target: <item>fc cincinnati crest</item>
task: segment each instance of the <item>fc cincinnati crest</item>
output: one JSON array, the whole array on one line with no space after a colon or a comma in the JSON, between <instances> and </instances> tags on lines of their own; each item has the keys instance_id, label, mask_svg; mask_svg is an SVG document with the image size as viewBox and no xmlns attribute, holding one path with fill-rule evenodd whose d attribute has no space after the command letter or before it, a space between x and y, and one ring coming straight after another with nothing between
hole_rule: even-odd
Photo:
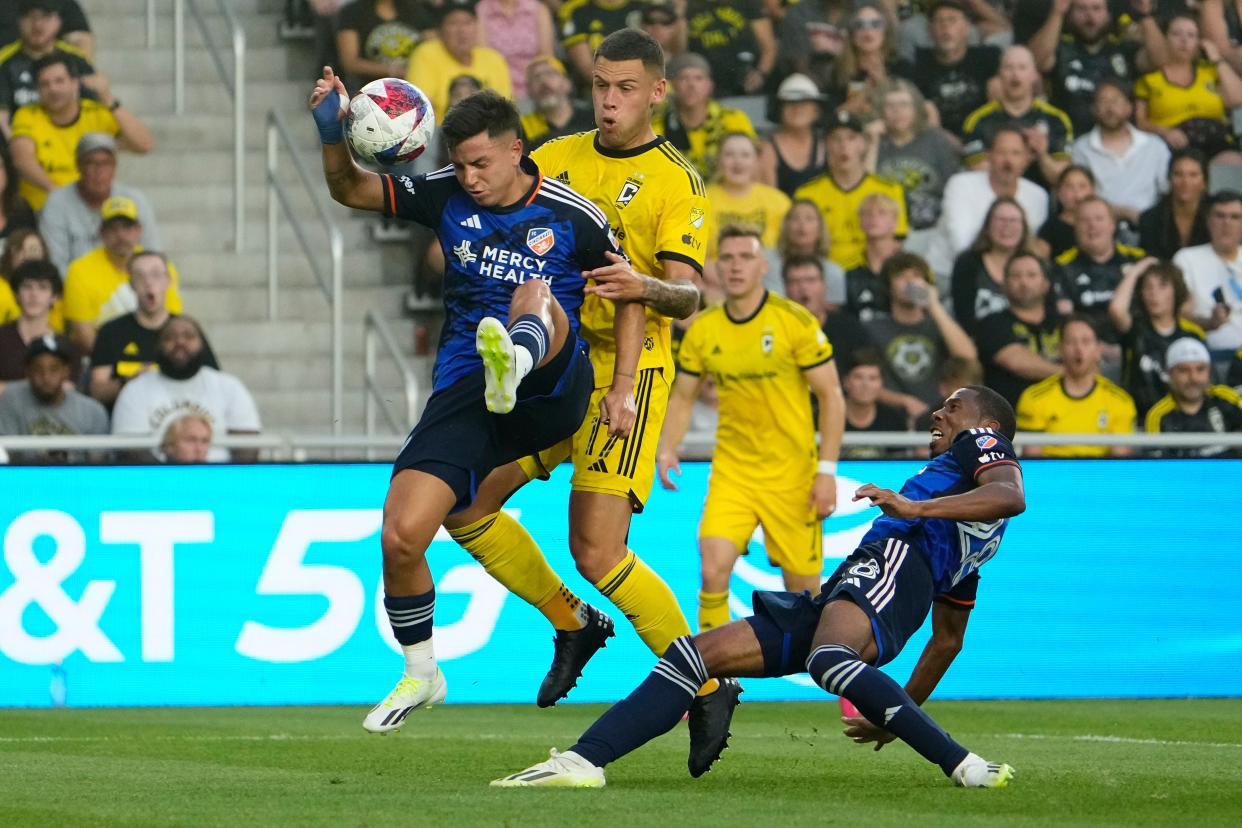
<instances>
[{"instance_id":1,"label":"fc cincinnati crest","mask_svg":"<svg viewBox=\"0 0 1242 828\"><path fill-rule=\"evenodd\" d=\"M555 237L552 229L548 228L533 228L528 231L526 242L527 246L537 255L542 256L552 249L555 243Z\"/></svg>"},{"instance_id":2,"label":"fc cincinnati crest","mask_svg":"<svg viewBox=\"0 0 1242 828\"><path fill-rule=\"evenodd\" d=\"M976 445L981 450L986 450L995 447L998 443L995 437L986 435L976 438Z\"/></svg>"}]
</instances>

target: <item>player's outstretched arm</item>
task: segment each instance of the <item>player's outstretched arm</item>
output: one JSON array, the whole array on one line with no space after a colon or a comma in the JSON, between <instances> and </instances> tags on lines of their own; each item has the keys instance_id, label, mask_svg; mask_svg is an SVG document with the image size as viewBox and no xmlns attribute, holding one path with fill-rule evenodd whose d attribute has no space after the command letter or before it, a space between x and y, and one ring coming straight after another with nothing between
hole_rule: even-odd
<instances>
[{"instance_id":1,"label":"player's outstretched arm","mask_svg":"<svg viewBox=\"0 0 1242 828\"><path fill-rule=\"evenodd\" d=\"M645 335L646 314L642 304L635 302L620 301L615 303L614 334L616 345L612 386L601 402L601 416L608 425L609 435L621 438L628 437L636 421L636 405L634 397L635 376Z\"/></svg>"},{"instance_id":2,"label":"player's outstretched arm","mask_svg":"<svg viewBox=\"0 0 1242 828\"><path fill-rule=\"evenodd\" d=\"M590 271L588 275L596 284L587 288L586 292L614 301L634 301L651 308L662 315L685 320L699 308L699 292L695 284L697 273L693 267L683 262L672 260L665 260L666 279L662 280L636 272L627 262L617 259L613 264Z\"/></svg>"},{"instance_id":3,"label":"player's outstretched arm","mask_svg":"<svg viewBox=\"0 0 1242 828\"><path fill-rule=\"evenodd\" d=\"M323 171L332 198L345 206L379 212L385 210L381 179L377 174L360 168L354 161L344 141L344 124L348 95L343 84L330 67L324 66L322 77L317 81L308 103L321 137Z\"/></svg>"},{"instance_id":4,"label":"player's outstretched arm","mask_svg":"<svg viewBox=\"0 0 1242 828\"><path fill-rule=\"evenodd\" d=\"M701 375L693 374L682 369L677 372L671 392L667 411L657 451L657 470L661 485L664 489L676 491L678 487L669 474L671 470L680 475L679 457L677 450L688 429L692 414L694 401L698 396L703 380Z\"/></svg>"},{"instance_id":5,"label":"player's outstretched arm","mask_svg":"<svg viewBox=\"0 0 1242 828\"><path fill-rule=\"evenodd\" d=\"M978 487L965 493L919 501L911 500L894 491L867 484L857 490L852 500L869 499L887 515L902 518L938 518L963 521L992 521L1015 516L1022 513L1026 508L1021 471L1016 465L1006 464L982 470L977 477Z\"/></svg>"},{"instance_id":6,"label":"player's outstretched arm","mask_svg":"<svg viewBox=\"0 0 1242 828\"><path fill-rule=\"evenodd\" d=\"M830 361L802 372L818 402L818 429L820 441L819 452L820 470L815 479L811 494L812 504L821 520L836 511L836 482L835 467L839 457L845 419L844 412L845 404L835 363ZM835 470L828 474L828 468Z\"/></svg>"}]
</instances>

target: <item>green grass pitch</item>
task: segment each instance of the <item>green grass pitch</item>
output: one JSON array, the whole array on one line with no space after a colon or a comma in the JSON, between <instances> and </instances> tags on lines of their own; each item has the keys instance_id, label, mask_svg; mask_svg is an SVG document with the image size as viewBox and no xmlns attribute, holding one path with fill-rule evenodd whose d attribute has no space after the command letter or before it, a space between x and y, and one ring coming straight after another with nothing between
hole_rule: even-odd
<instances>
[{"instance_id":1,"label":"green grass pitch","mask_svg":"<svg viewBox=\"0 0 1242 828\"><path fill-rule=\"evenodd\" d=\"M605 790L495 790L487 782L545 758L549 747L567 748L602 709L599 705L568 705L546 711L530 706L447 706L411 715L402 733L382 738L361 731L362 708L189 708L78 710L0 710L0 825L212 825L439 826L452 825L575 826L788 825L915 826L1242 825L1242 699L1207 700L933 702L928 709L962 742L987 758L1012 763L1019 774L1010 789L959 790L902 744L894 744L877 753L841 737L836 703L742 704L734 723L734 737L723 761L701 780L691 780L685 770L685 725L610 768Z\"/></svg>"}]
</instances>

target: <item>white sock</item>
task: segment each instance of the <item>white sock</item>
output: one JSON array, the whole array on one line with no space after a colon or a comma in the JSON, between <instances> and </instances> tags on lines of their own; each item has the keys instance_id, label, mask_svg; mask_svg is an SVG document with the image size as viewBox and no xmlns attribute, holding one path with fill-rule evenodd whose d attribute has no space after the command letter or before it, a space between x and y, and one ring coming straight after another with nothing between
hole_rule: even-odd
<instances>
[{"instance_id":1,"label":"white sock","mask_svg":"<svg viewBox=\"0 0 1242 828\"><path fill-rule=\"evenodd\" d=\"M534 365L534 359L528 348L522 345L515 345L514 348L517 378L519 384L525 376L529 374Z\"/></svg>"},{"instance_id":2,"label":"white sock","mask_svg":"<svg viewBox=\"0 0 1242 828\"><path fill-rule=\"evenodd\" d=\"M437 668L432 639L428 639L412 645L401 645L405 661L405 676L414 679L428 681L434 678Z\"/></svg>"}]
</instances>

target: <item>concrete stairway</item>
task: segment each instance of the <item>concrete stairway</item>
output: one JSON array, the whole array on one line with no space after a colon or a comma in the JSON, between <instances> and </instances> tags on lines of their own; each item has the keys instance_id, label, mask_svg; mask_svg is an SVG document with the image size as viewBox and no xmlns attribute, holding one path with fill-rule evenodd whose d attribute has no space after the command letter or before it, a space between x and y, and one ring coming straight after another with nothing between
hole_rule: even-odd
<instances>
[{"instance_id":1,"label":"concrete stairway","mask_svg":"<svg viewBox=\"0 0 1242 828\"><path fill-rule=\"evenodd\" d=\"M158 0L157 47L146 48L145 0L81 0L97 38L97 66L108 75L118 98L151 126L158 146L148 157L121 155L118 180L141 188L153 201L167 251L180 268L187 312L201 320L225 369L239 376L254 394L267 429L323 433L330 432L330 317L328 304L293 233L281 219L278 320L267 319L266 208L264 179L266 114L274 107L286 114L303 157L318 183L318 143L304 103L317 72L309 47L281 42L277 35L284 0L229 0L246 30L246 245L242 253L233 252L232 103L186 4L186 115L173 116L173 25L171 0ZM345 369L344 432L362 432L362 319L369 308L384 315L402 346L413 345L412 325L402 313L409 282L410 254L404 245L377 246L367 235L368 218L334 204L329 207L345 238ZM326 236L313 206L285 158L282 177L294 194L293 202L326 265L328 261ZM231 66L231 42L216 0L198 0L214 42L222 48L227 66ZM380 371L395 398L401 395L395 372L389 364ZM426 374L425 358L415 363Z\"/></svg>"}]
</instances>

